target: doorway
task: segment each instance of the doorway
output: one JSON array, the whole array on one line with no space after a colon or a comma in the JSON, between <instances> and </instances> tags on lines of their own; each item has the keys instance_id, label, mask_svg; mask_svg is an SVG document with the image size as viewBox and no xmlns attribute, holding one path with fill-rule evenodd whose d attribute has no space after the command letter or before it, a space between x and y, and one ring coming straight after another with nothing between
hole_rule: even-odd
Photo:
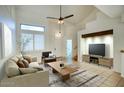
<instances>
[{"instance_id":1,"label":"doorway","mask_svg":"<svg viewBox=\"0 0 124 93\"><path fill-rule=\"evenodd\" d=\"M72 40L70 39L66 41L66 51L67 59L67 63L71 64L72 62Z\"/></svg>"}]
</instances>

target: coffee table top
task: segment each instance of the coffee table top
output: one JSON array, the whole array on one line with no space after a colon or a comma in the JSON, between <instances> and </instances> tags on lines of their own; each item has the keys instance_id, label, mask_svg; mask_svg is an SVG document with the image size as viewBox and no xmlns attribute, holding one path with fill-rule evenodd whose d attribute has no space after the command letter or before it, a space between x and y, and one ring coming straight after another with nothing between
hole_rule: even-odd
<instances>
[{"instance_id":1,"label":"coffee table top","mask_svg":"<svg viewBox=\"0 0 124 93\"><path fill-rule=\"evenodd\" d=\"M47 63L48 65L54 69L59 73L64 76L65 75L67 75L74 72L78 71L78 68L80 67L72 67L69 65L67 65L63 68L60 67L61 62L62 63L67 63L62 61L61 61L57 61L55 62Z\"/></svg>"}]
</instances>

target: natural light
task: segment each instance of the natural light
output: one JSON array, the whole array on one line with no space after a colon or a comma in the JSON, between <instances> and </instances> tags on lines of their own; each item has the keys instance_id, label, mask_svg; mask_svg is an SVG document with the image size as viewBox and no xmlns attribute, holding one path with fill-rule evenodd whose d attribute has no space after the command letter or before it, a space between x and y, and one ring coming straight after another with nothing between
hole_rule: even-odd
<instances>
[{"instance_id":1,"label":"natural light","mask_svg":"<svg viewBox=\"0 0 124 93\"><path fill-rule=\"evenodd\" d=\"M21 44L22 47L21 48L22 51L33 51L40 50L44 49L44 35L32 34L27 33L29 34L26 33L22 33ZM33 39L33 37L34 37L34 38Z\"/></svg>"},{"instance_id":2,"label":"natural light","mask_svg":"<svg viewBox=\"0 0 124 93\"><path fill-rule=\"evenodd\" d=\"M45 30L46 29L42 26L37 26L25 25L21 25L21 30L28 30L37 31L44 32Z\"/></svg>"},{"instance_id":3,"label":"natural light","mask_svg":"<svg viewBox=\"0 0 124 93\"><path fill-rule=\"evenodd\" d=\"M4 24L4 38L5 42L4 40L5 52L5 57L9 56L12 52L12 34L11 30L7 27L8 26Z\"/></svg>"}]
</instances>

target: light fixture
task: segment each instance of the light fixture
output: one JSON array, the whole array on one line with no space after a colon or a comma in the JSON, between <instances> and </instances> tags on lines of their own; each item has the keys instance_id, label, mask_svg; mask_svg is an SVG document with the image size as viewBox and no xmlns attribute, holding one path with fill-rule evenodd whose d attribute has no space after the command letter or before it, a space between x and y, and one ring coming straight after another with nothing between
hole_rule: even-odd
<instances>
[{"instance_id":1,"label":"light fixture","mask_svg":"<svg viewBox=\"0 0 124 93\"><path fill-rule=\"evenodd\" d=\"M58 20L58 24L63 24L65 22L62 20Z\"/></svg>"},{"instance_id":2,"label":"light fixture","mask_svg":"<svg viewBox=\"0 0 124 93\"><path fill-rule=\"evenodd\" d=\"M54 35L58 38L61 38L62 36L61 28L61 24L59 24L59 32L58 32Z\"/></svg>"},{"instance_id":3,"label":"light fixture","mask_svg":"<svg viewBox=\"0 0 124 93\"><path fill-rule=\"evenodd\" d=\"M60 32L58 32L54 35L58 38L61 38L62 37L62 33Z\"/></svg>"}]
</instances>

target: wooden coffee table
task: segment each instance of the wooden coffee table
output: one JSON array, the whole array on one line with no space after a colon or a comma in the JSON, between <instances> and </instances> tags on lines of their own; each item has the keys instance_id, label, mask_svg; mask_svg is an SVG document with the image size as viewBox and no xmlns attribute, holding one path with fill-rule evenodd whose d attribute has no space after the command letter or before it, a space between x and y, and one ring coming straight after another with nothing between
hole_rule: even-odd
<instances>
[{"instance_id":1,"label":"wooden coffee table","mask_svg":"<svg viewBox=\"0 0 124 93\"><path fill-rule=\"evenodd\" d=\"M74 72L78 71L78 67L64 66L66 67L62 68L60 67L60 63L67 63L65 62L59 61L55 61L57 62L47 63L49 67L50 66L52 69L53 73L59 73L61 76L63 81L64 81L70 78L70 74Z\"/></svg>"}]
</instances>

